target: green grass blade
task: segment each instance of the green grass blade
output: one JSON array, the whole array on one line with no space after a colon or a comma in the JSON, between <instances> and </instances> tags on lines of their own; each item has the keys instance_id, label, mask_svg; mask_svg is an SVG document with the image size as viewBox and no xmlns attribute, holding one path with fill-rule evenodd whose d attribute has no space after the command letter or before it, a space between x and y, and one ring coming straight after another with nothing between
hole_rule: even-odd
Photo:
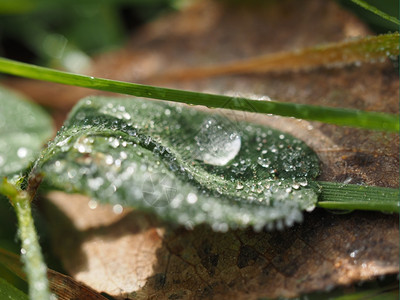
<instances>
[{"instance_id":1,"label":"green grass blade","mask_svg":"<svg viewBox=\"0 0 400 300\"><path fill-rule=\"evenodd\" d=\"M2 299L15 300L28 300L28 296L21 291L16 288L10 284L6 281L1 278L0 279L0 298Z\"/></svg>"},{"instance_id":2,"label":"green grass blade","mask_svg":"<svg viewBox=\"0 0 400 300\"><path fill-rule=\"evenodd\" d=\"M317 182L322 188L320 198L317 206L328 209L361 210L368 210L388 212L399 213L399 190L395 189L379 187L367 186L348 184L329 182Z\"/></svg>"},{"instance_id":3,"label":"green grass blade","mask_svg":"<svg viewBox=\"0 0 400 300\"><path fill-rule=\"evenodd\" d=\"M400 21L394 17L389 15L373 6L369 4L364 1L360 0L351 0L352 2L377 15L381 17L386 20L387 20L397 25L400 25Z\"/></svg>"},{"instance_id":4,"label":"green grass blade","mask_svg":"<svg viewBox=\"0 0 400 300\"><path fill-rule=\"evenodd\" d=\"M20 190L14 185L8 182L4 179L0 184L0 193L8 197L14 208L18 219L18 232L22 245L21 251L22 255L22 259L24 263L28 279L29 287L29 295L31 300L43 300L50 299L50 295L47 274L47 268L44 262L35 227L31 212L30 202L31 198L29 194L25 191Z\"/></svg>"},{"instance_id":5,"label":"green grass blade","mask_svg":"<svg viewBox=\"0 0 400 300\"><path fill-rule=\"evenodd\" d=\"M279 115L284 116L317 121L339 125L379 130L399 132L399 116L394 114L328 107L273 101L260 101L252 99L242 98L233 98L228 96L202 93L151 86L92 77L64 72L19 62L3 58L0 58L0 72L23 77L88 88L131 95L141 97L157 99L196 105L202 105L214 108L223 108L235 110Z\"/></svg>"}]
</instances>

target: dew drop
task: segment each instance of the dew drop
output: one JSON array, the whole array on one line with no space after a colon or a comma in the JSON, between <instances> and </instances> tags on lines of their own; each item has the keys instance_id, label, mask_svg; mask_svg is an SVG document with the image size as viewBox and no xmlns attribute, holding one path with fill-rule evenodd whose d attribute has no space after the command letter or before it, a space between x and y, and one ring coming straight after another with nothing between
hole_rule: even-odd
<instances>
[{"instance_id":1,"label":"dew drop","mask_svg":"<svg viewBox=\"0 0 400 300\"><path fill-rule=\"evenodd\" d=\"M187 196L187 201L189 204L193 204L197 202L198 199L196 194L194 193L189 193Z\"/></svg>"},{"instance_id":2,"label":"dew drop","mask_svg":"<svg viewBox=\"0 0 400 300\"><path fill-rule=\"evenodd\" d=\"M97 208L98 206L98 204L96 200L91 199L88 203L88 207L93 210Z\"/></svg>"},{"instance_id":3,"label":"dew drop","mask_svg":"<svg viewBox=\"0 0 400 300\"><path fill-rule=\"evenodd\" d=\"M296 182L295 181L292 185L292 188L297 190L298 189L300 188L300 184Z\"/></svg>"},{"instance_id":4,"label":"dew drop","mask_svg":"<svg viewBox=\"0 0 400 300\"><path fill-rule=\"evenodd\" d=\"M120 144L119 140L118 139L110 138L109 140L110 144L113 148L117 148Z\"/></svg>"},{"instance_id":5,"label":"dew drop","mask_svg":"<svg viewBox=\"0 0 400 300\"><path fill-rule=\"evenodd\" d=\"M104 179L100 177L96 177L98 178L89 178L88 181L88 185L91 189L96 191L97 190L103 185L104 181Z\"/></svg>"},{"instance_id":6,"label":"dew drop","mask_svg":"<svg viewBox=\"0 0 400 300\"><path fill-rule=\"evenodd\" d=\"M23 147L22 147L18 149L17 152L17 156L20 158L25 158L27 156L28 152L27 148Z\"/></svg>"},{"instance_id":7,"label":"dew drop","mask_svg":"<svg viewBox=\"0 0 400 300\"><path fill-rule=\"evenodd\" d=\"M112 208L114 213L117 214L121 214L123 212L123 208L122 205L118 204L117 204L112 207L114 208Z\"/></svg>"},{"instance_id":8,"label":"dew drop","mask_svg":"<svg viewBox=\"0 0 400 300\"><path fill-rule=\"evenodd\" d=\"M357 255L359 251L360 250L356 250L350 253L350 257L355 258Z\"/></svg>"},{"instance_id":9,"label":"dew drop","mask_svg":"<svg viewBox=\"0 0 400 300\"><path fill-rule=\"evenodd\" d=\"M269 168L271 163L271 161L267 158L258 157L257 162L259 165L265 168Z\"/></svg>"},{"instance_id":10,"label":"dew drop","mask_svg":"<svg viewBox=\"0 0 400 300\"><path fill-rule=\"evenodd\" d=\"M108 165L112 165L114 162L114 160L112 156L110 155L106 155L105 159L105 163Z\"/></svg>"},{"instance_id":11,"label":"dew drop","mask_svg":"<svg viewBox=\"0 0 400 300\"><path fill-rule=\"evenodd\" d=\"M238 183L236 186L236 190L241 190L245 187L240 183Z\"/></svg>"},{"instance_id":12,"label":"dew drop","mask_svg":"<svg viewBox=\"0 0 400 300\"><path fill-rule=\"evenodd\" d=\"M217 166L224 166L237 156L241 147L241 138L239 134L228 126L219 122L214 119L207 119L201 126L201 128L195 138L196 143L198 147L196 155L196 158L207 164Z\"/></svg>"}]
</instances>

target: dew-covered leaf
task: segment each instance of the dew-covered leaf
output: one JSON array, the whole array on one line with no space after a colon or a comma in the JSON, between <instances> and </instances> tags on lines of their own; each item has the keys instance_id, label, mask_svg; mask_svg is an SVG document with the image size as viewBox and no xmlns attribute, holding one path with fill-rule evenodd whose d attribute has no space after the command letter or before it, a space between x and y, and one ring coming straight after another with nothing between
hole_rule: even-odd
<instances>
[{"instance_id":1,"label":"dew-covered leaf","mask_svg":"<svg viewBox=\"0 0 400 300\"><path fill-rule=\"evenodd\" d=\"M312 210L317 200L317 193L309 182L318 175L318 158L303 142L277 130L244 122L234 122L220 115L211 115L180 106L131 98L92 97L82 100L72 112L66 124L38 161L34 172L43 172L51 186L71 192L79 192L90 196L97 200L115 205L116 213L126 206L153 210L164 219L191 227L201 223L209 223L215 230L224 231L231 228L251 225L259 229L276 221L278 226L291 225L302 218L301 210Z\"/></svg>"},{"instance_id":2,"label":"dew-covered leaf","mask_svg":"<svg viewBox=\"0 0 400 300\"><path fill-rule=\"evenodd\" d=\"M20 95L10 90L4 88L0 86L0 177L13 175L27 167L31 161L35 159L43 145L51 136L53 132L52 122L50 116L41 108L33 103L29 102Z\"/></svg>"}]
</instances>

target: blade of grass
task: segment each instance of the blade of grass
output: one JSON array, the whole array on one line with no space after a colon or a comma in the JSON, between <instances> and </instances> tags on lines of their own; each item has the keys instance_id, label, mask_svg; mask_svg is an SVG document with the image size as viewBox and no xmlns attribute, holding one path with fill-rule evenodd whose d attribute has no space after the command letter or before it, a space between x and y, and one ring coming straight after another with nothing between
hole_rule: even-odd
<instances>
[{"instance_id":1,"label":"blade of grass","mask_svg":"<svg viewBox=\"0 0 400 300\"><path fill-rule=\"evenodd\" d=\"M21 250L23 263L24 263L28 279L29 287L29 295L31 300L43 300L50 299L50 295L47 274L47 268L44 262L33 220L30 207L31 197L26 191L21 190L4 179L0 184L0 193L8 197L14 208L18 219L18 234L22 244Z\"/></svg>"},{"instance_id":2,"label":"blade of grass","mask_svg":"<svg viewBox=\"0 0 400 300\"><path fill-rule=\"evenodd\" d=\"M329 182L317 182L322 187L321 191L320 198L317 204L320 207L329 209L360 210L368 210L399 213L399 190L395 189L379 187L348 184Z\"/></svg>"},{"instance_id":3,"label":"blade of grass","mask_svg":"<svg viewBox=\"0 0 400 300\"><path fill-rule=\"evenodd\" d=\"M6 281L1 278L0 279L0 295L1 299L16 300L28 300L28 296L21 291L16 288L12 285L10 284Z\"/></svg>"},{"instance_id":4,"label":"blade of grass","mask_svg":"<svg viewBox=\"0 0 400 300\"><path fill-rule=\"evenodd\" d=\"M171 101L195 105L202 105L213 108L221 108L267 114L273 114L340 125L395 132L399 131L399 116L392 114L337 108L273 101L260 101L252 99L242 98L233 98L228 96L202 93L144 85L74 74L32 65L3 58L0 58L0 72L23 77L88 88L131 95L148 98Z\"/></svg>"},{"instance_id":5,"label":"blade of grass","mask_svg":"<svg viewBox=\"0 0 400 300\"><path fill-rule=\"evenodd\" d=\"M225 75L277 72L306 70L321 67L328 67L343 66L356 63L371 62L379 61L390 56L397 56L399 53L399 33L394 33L375 36L371 36L335 43L306 48L298 51L275 53L238 61L217 65L186 69L177 71L154 78L159 81L183 80Z\"/></svg>"},{"instance_id":6,"label":"blade of grass","mask_svg":"<svg viewBox=\"0 0 400 300\"><path fill-rule=\"evenodd\" d=\"M349 0L356 4L365 9L383 18L384 19L389 21L397 25L400 25L400 21L394 17L389 15L373 6L369 4L364 1L360 0Z\"/></svg>"}]
</instances>

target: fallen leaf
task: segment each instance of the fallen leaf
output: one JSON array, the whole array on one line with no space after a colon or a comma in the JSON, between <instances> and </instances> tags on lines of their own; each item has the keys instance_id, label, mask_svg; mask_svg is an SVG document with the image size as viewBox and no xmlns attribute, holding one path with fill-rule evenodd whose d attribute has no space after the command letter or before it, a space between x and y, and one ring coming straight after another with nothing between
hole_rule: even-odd
<instances>
[{"instance_id":1,"label":"fallen leaf","mask_svg":"<svg viewBox=\"0 0 400 300\"><path fill-rule=\"evenodd\" d=\"M125 211L122 216L114 213L111 205L90 209L90 199L80 195L70 195L60 192L53 192L47 196L52 202L47 214L55 237L60 236L55 249L58 255L63 258L64 266L74 278L85 283L98 291L104 291L111 295L125 299L233 299L257 299L261 297L290 297L317 290L329 290L336 285L346 285L355 281L369 280L381 275L397 273L399 268L398 247L399 242L398 227L398 217L366 212L338 215L318 210L306 216L303 223L282 231L254 233L251 229L217 233L207 226L198 226L191 230L171 228L160 222L150 215L135 211Z\"/></svg>"}]
</instances>

